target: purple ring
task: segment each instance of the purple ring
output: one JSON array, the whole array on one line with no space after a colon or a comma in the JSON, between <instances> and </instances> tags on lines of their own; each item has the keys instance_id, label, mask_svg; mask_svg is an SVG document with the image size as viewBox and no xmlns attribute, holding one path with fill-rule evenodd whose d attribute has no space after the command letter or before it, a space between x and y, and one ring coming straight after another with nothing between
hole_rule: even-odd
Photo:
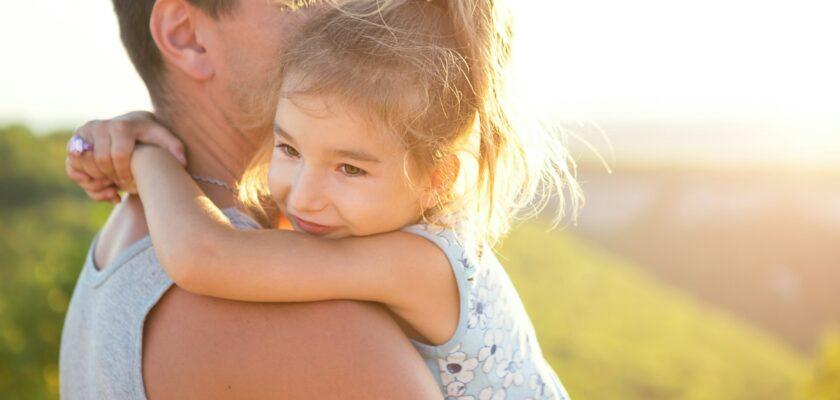
<instances>
[{"instance_id":1,"label":"purple ring","mask_svg":"<svg viewBox=\"0 0 840 400\"><path fill-rule=\"evenodd\" d=\"M78 156L84 153L93 149L93 144L87 141L79 135L73 135L70 139L68 143L68 152L76 156Z\"/></svg>"}]
</instances>

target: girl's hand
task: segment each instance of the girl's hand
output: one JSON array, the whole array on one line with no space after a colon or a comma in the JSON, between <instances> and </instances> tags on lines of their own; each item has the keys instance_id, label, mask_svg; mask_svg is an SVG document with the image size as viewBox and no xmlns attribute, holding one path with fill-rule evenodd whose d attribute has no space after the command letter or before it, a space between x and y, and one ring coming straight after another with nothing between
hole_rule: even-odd
<instances>
[{"instance_id":1,"label":"girl's hand","mask_svg":"<svg viewBox=\"0 0 840 400\"><path fill-rule=\"evenodd\" d=\"M154 117L150 112L139 111L125 114L112 119L88 121L74 133L93 145L93 150L75 154L68 151L66 162L66 172L69 178L82 187L91 199L98 201L120 202L118 190L124 190L130 193L137 193L130 167L131 156L137 143L144 143L158 146L167 150L182 164L186 166L186 161L183 144L167 129L155 121Z\"/></svg>"}]
</instances>

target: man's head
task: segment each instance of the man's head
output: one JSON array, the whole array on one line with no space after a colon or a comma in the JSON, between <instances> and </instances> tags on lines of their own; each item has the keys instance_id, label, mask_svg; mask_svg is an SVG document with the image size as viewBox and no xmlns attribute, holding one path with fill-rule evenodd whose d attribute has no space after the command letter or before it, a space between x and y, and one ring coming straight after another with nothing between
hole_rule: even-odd
<instances>
[{"instance_id":1,"label":"man's head","mask_svg":"<svg viewBox=\"0 0 840 400\"><path fill-rule=\"evenodd\" d=\"M244 129L269 123L273 113L274 95L271 91L278 66L279 56L285 44L305 19L304 13L296 12L290 0L112 0L119 22L122 41L138 72L144 81L157 108L180 107L176 102L205 105L205 111L220 114L233 128Z\"/></svg>"},{"instance_id":2,"label":"man's head","mask_svg":"<svg viewBox=\"0 0 840 400\"><path fill-rule=\"evenodd\" d=\"M161 80L163 73L163 63L160 51L151 36L150 23L152 13L156 0L113 0L114 10L119 22L121 38L127 52L142 79L153 93L157 93L160 88ZM218 19L221 15L230 13L237 4L237 0L188 0L188 3L204 11L209 15Z\"/></svg>"}]
</instances>

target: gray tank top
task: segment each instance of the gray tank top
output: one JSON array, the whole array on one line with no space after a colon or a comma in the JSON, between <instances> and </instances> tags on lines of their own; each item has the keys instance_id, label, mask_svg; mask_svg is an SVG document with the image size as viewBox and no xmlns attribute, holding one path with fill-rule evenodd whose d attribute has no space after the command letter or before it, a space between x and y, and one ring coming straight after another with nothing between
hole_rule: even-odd
<instances>
[{"instance_id":1,"label":"gray tank top","mask_svg":"<svg viewBox=\"0 0 840 400\"><path fill-rule=\"evenodd\" d=\"M97 240L93 241L75 287L66 316L62 333L59 364L60 372L60 395L63 400L86 399L97 399L146 400L146 395L142 375L142 357L143 326L148 313L173 283L165 273L157 259L151 244L151 239L147 236L132 245L124 251L104 269L97 269L93 262L93 253ZM228 209L224 212L238 229L258 229L258 224L236 209Z\"/></svg>"}]
</instances>

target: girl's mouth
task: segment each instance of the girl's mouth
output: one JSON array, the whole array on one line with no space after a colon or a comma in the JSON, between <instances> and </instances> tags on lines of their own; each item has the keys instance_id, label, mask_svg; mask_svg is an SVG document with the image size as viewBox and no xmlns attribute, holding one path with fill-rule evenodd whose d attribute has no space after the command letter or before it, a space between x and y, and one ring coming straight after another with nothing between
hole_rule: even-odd
<instances>
[{"instance_id":1,"label":"girl's mouth","mask_svg":"<svg viewBox=\"0 0 840 400\"><path fill-rule=\"evenodd\" d=\"M301 219L294 215L290 215L290 219L293 225L300 230L310 234L317 235L324 235L329 233L337 229L334 227L317 224L316 223Z\"/></svg>"}]
</instances>

